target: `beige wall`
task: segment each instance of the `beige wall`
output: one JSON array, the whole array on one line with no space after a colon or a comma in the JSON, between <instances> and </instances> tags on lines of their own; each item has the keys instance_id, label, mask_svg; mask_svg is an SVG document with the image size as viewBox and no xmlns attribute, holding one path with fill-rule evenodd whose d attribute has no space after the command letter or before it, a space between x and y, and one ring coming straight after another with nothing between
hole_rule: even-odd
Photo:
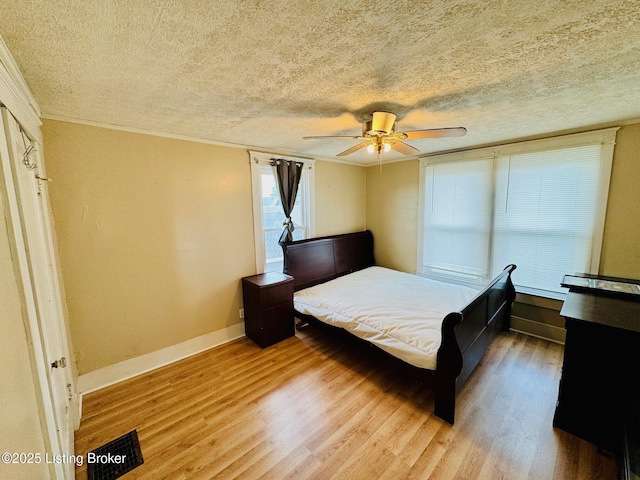
<instances>
[{"instance_id":1,"label":"beige wall","mask_svg":"<svg viewBox=\"0 0 640 480\"><path fill-rule=\"evenodd\" d=\"M367 217L367 228L371 230L374 236L374 249L376 263L382 266L412 273L416 272L418 212L419 160L411 160L402 162L392 163L367 168L367 183L366 187L367 197L366 207Z\"/></svg>"},{"instance_id":2,"label":"beige wall","mask_svg":"<svg viewBox=\"0 0 640 480\"><path fill-rule=\"evenodd\" d=\"M46 451L43 432L40 420L40 411L37 391L35 386L27 334L22 314L22 304L20 294L19 283L16 277L10 247L8 229L5 213L5 193L3 189L0 193L0 316L2 331L0 338L0 361L3 365L0 369L0 387L2 394L2 411L0 415L0 452L32 452L44 455ZM46 464L0 464L0 478L25 479L51 479L49 470ZM0 173L0 184L4 185Z\"/></svg>"},{"instance_id":3,"label":"beige wall","mask_svg":"<svg viewBox=\"0 0 640 480\"><path fill-rule=\"evenodd\" d=\"M602 252L600 267L601 274L626 278L640 279L640 218L638 208L640 204L640 124L634 124L622 128L617 132L614 154Z\"/></svg>"},{"instance_id":4,"label":"beige wall","mask_svg":"<svg viewBox=\"0 0 640 480\"><path fill-rule=\"evenodd\" d=\"M182 342L241 322L237 312L242 306L240 278L255 273L255 259L249 155L245 150L159 137L57 121L45 121L43 128L45 156L48 174L52 178L50 194L58 241L72 340L81 374ZM334 229L356 230L364 227L365 170L359 167L316 162L317 235L334 233Z\"/></svg>"},{"instance_id":5,"label":"beige wall","mask_svg":"<svg viewBox=\"0 0 640 480\"><path fill-rule=\"evenodd\" d=\"M323 161L317 161L316 166L315 178L316 188L316 236L323 236L351 232L365 229L366 223L366 213L365 209L366 199L365 189L366 185L366 172L363 167Z\"/></svg>"}]
</instances>

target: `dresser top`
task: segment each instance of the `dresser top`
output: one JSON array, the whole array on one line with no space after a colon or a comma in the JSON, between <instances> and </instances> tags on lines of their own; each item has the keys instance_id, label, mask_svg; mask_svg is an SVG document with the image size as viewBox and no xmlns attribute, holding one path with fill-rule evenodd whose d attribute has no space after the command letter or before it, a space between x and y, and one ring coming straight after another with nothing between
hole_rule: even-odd
<instances>
[{"instance_id":1,"label":"dresser top","mask_svg":"<svg viewBox=\"0 0 640 480\"><path fill-rule=\"evenodd\" d=\"M602 295L580 292L570 291L567 295L559 315L564 317L640 333L640 302L630 300L621 298L609 297Z\"/></svg>"}]
</instances>

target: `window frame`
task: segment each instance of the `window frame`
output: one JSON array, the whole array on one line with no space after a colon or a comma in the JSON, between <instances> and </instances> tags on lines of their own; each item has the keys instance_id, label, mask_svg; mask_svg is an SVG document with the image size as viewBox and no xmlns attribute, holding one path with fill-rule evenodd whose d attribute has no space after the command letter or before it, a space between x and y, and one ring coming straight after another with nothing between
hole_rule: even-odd
<instances>
[{"instance_id":1,"label":"window frame","mask_svg":"<svg viewBox=\"0 0 640 480\"><path fill-rule=\"evenodd\" d=\"M262 190L261 167L271 166L274 159L280 159L304 163L300 192L307 191L303 215L307 220L307 229L305 238L312 238L315 234L315 160L269 153L250 151L250 161L252 184L252 191L254 234L255 256L256 272L261 273L268 271L266 263L266 248L264 239L265 231L263 219L264 215L262 201Z\"/></svg>"},{"instance_id":2,"label":"window frame","mask_svg":"<svg viewBox=\"0 0 640 480\"><path fill-rule=\"evenodd\" d=\"M495 162L493 158L479 157L473 160L469 160L442 162L433 162L421 165L421 173L420 177L421 187L425 189L420 191L419 216L419 220L420 224L418 233L419 237L418 255L418 266L417 270L419 275L438 280L451 281L469 286L476 287L485 283L491 278L490 272L491 268L492 236L489 232L487 247L488 253L486 261L486 277L475 275L471 272L454 272L446 273L446 270L432 265L426 265L424 261L424 236L426 228L425 215L426 215L425 208L427 206L426 195L427 190L426 185L428 177L428 170L433 167L438 163L466 163L474 161L491 161L491 177L489 189L491 199L495 198ZM488 208L488 228L491 232L493 221L493 201ZM429 269L431 273L424 272ZM442 274L437 273L439 270ZM431 184L432 189L434 184Z\"/></svg>"},{"instance_id":3,"label":"window frame","mask_svg":"<svg viewBox=\"0 0 640 480\"><path fill-rule=\"evenodd\" d=\"M601 145L601 174L599 178L597 207L592 240L590 271L583 273L598 274L603 240L605 219L616 134L618 127L593 131L559 136L536 140L512 143L451 153L427 155L420 158L417 254L416 271L418 275L434 278L434 276L423 273L424 258L425 198L427 191L426 167L438 163L483 160L493 158L494 164L493 187L495 200L496 190L496 171L499 158L513 155L597 144ZM554 292L527 287L516 286L516 290L520 293L525 293L543 297L561 299L565 295ZM440 277L436 279L470 285L470 282L458 281L451 277L445 278ZM489 253L488 264L493 265L493 247ZM489 242L492 246L494 236L492 223ZM472 282L471 285L479 286L477 282Z\"/></svg>"}]
</instances>

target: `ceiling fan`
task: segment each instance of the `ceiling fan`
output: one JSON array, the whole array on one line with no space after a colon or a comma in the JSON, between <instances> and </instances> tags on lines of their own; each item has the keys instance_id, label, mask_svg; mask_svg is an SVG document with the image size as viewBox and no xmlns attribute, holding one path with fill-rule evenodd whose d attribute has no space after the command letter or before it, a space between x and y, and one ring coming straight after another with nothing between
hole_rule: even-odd
<instances>
[{"instance_id":1,"label":"ceiling fan","mask_svg":"<svg viewBox=\"0 0 640 480\"><path fill-rule=\"evenodd\" d=\"M465 135L467 130L463 127L454 127L396 132L396 115L388 112L373 112L371 119L363 122L362 132L361 136L340 135L336 136L306 136L302 139L322 139L341 138L366 140L336 155L339 156L346 156L366 147L370 153L377 152L378 156L383 152L387 152L392 149L406 155L414 155L420 153L418 149L404 142L404 140L411 140L431 138L456 137Z\"/></svg>"}]
</instances>

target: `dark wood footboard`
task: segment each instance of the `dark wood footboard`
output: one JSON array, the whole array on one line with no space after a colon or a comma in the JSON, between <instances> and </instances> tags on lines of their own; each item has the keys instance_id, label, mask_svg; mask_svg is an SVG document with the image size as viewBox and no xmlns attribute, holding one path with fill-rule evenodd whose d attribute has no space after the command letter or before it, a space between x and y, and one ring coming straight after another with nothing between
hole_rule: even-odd
<instances>
[{"instance_id":1,"label":"dark wood footboard","mask_svg":"<svg viewBox=\"0 0 640 480\"><path fill-rule=\"evenodd\" d=\"M437 367L435 373L435 414L453 425L455 417L455 398L456 394L482 358L488 347L500 330L508 331L510 327L511 306L515 296L515 289L511 280L511 274L515 269L516 265L509 265L460 312L453 312L445 317L442 327L442 341L437 357Z\"/></svg>"},{"instance_id":2,"label":"dark wood footboard","mask_svg":"<svg viewBox=\"0 0 640 480\"><path fill-rule=\"evenodd\" d=\"M435 415L450 423L454 423L456 393L480 361L490 343L500 330L508 330L510 325L511 305L516 295L510 276L516 265L509 265L461 311L448 314L443 320L441 345L437 355L437 371L421 370L434 376L435 396ZM349 273L374 265L373 237L370 231L365 231L285 243L283 247L284 259L284 273L294 276L294 291L322 283Z\"/></svg>"}]
</instances>

